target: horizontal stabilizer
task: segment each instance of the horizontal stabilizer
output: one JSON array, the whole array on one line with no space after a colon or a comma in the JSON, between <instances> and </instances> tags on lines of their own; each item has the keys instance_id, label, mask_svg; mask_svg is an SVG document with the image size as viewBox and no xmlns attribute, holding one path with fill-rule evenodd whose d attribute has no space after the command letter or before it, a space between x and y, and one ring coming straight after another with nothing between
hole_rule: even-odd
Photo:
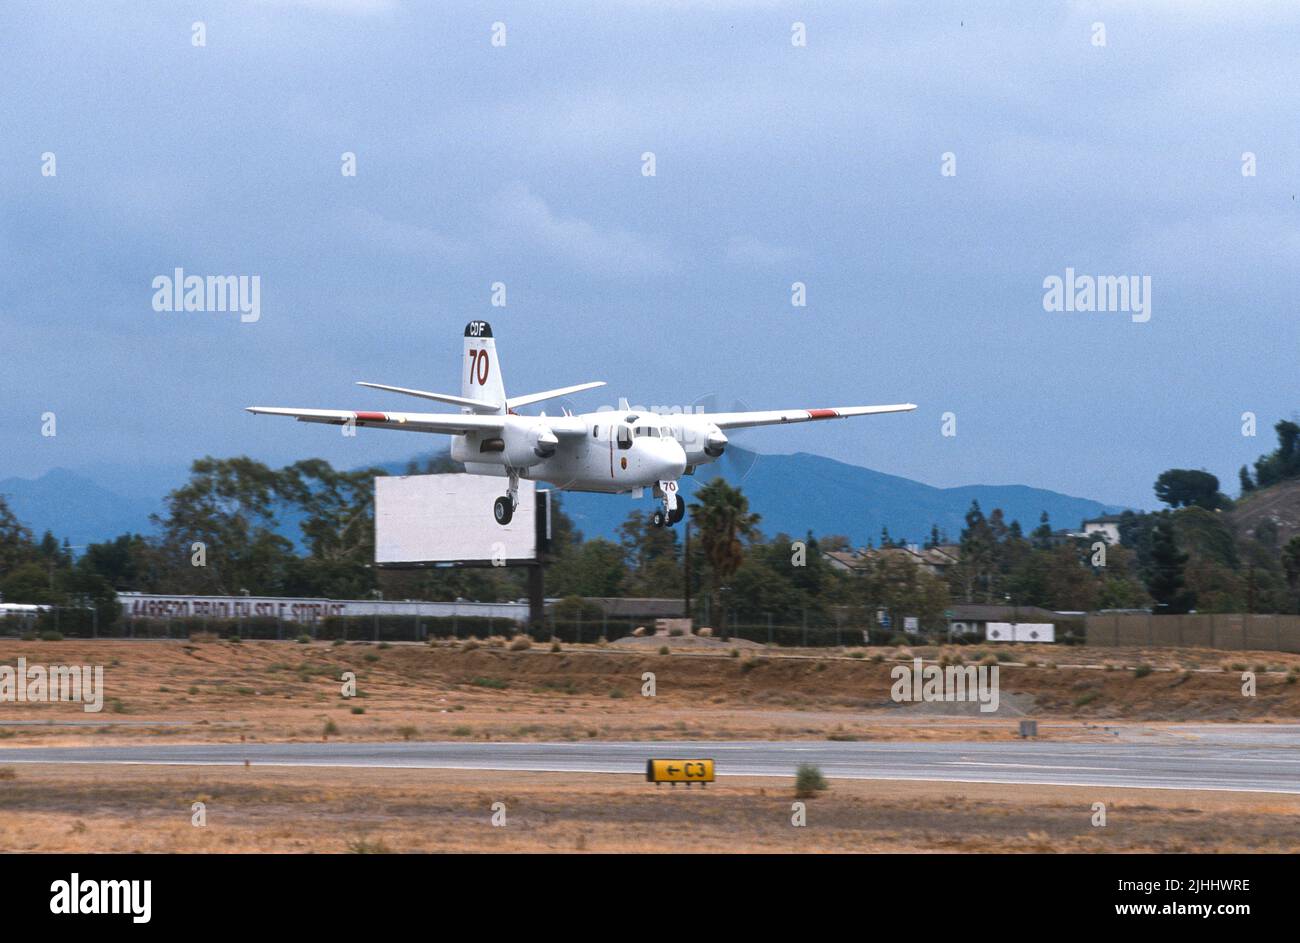
<instances>
[{"instance_id":1,"label":"horizontal stabilizer","mask_svg":"<svg viewBox=\"0 0 1300 943\"><path fill-rule=\"evenodd\" d=\"M448 394L437 393L395 386L358 381L357 385L445 403L470 409L477 413L498 413L500 409L500 404Z\"/></svg>"},{"instance_id":2,"label":"horizontal stabilizer","mask_svg":"<svg viewBox=\"0 0 1300 943\"><path fill-rule=\"evenodd\" d=\"M507 401L507 407L511 409L603 386L605 385L605 381L595 381L567 387L516 397L510 397Z\"/></svg>"}]
</instances>

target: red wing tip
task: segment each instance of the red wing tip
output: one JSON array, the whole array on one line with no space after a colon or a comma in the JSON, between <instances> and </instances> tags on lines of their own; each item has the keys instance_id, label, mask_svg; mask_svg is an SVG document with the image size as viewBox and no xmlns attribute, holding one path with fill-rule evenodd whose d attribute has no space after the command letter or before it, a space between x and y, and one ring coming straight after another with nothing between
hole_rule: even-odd
<instances>
[{"instance_id":1,"label":"red wing tip","mask_svg":"<svg viewBox=\"0 0 1300 943\"><path fill-rule=\"evenodd\" d=\"M355 412L355 418L359 421L376 421L380 422L387 421L387 414L379 412Z\"/></svg>"},{"instance_id":2,"label":"red wing tip","mask_svg":"<svg viewBox=\"0 0 1300 943\"><path fill-rule=\"evenodd\" d=\"M808 414L811 419L817 419L834 418L839 415L836 409L825 408L823 409L817 409L807 410Z\"/></svg>"}]
</instances>

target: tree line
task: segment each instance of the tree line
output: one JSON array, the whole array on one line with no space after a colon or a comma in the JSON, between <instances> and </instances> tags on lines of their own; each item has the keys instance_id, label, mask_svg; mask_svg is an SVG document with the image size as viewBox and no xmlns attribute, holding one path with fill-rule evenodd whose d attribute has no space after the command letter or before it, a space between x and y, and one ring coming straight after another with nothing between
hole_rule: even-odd
<instances>
[{"instance_id":1,"label":"tree line","mask_svg":"<svg viewBox=\"0 0 1300 943\"><path fill-rule=\"evenodd\" d=\"M690 551L681 528L654 528L643 511L631 511L613 539L583 537L563 510L562 494L554 501L547 595L566 597L691 597L695 616L723 629L728 623L826 626L857 612L917 616L924 627L939 627L953 603L992 603L1070 611L1118 610L1300 612L1300 534L1283 543L1267 519L1246 533L1233 526L1231 513L1262 487L1300 477L1300 425L1279 422L1277 450L1260 458L1237 503L1220 493L1218 478L1202 470L1171 469L1158 476L1153 491L1168 509L1120 517L1120 545L1099 545L1096 535L1062 536L1044 514L1028 535L998 507L986 513L973 501L959 536L951 542L933 526L924 547L948 546L957 560L938 574L905 554L870 552L856 560L853 573L832 565L825 552L852 549L844 535L766 534L742 490L718 477L697 488L690 509ZM322 459L307 459L276 469L244 456L221 459L208 456L194 461L188 481L167 495L151 534L128 533L87 547L80 557L50 532L36 539L0 498L0 591L7 602L95 606L110 622L116 615L115 592L127 590L160 593L348 598L512 600L526 596L525 575L515 568L379 570L374 567L373 479L384 469L338 470ZM410 474L460 470L446 455L408 466ZM907 544L884 531L872 551L895 550Z\"/></svg>"}]
</instances>

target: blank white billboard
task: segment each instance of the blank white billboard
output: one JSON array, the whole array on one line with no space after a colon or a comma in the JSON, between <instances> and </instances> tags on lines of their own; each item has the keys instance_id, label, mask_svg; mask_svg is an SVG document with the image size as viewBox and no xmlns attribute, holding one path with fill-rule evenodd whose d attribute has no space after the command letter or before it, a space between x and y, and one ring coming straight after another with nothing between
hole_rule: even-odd
<instances>
[{"instance_id":1,"label":"blank white billboard","mask_svg":"<svg viewBox=\"0 0 1300 943\"><path fill-rule=\"evenodd\" d=\"M493 512L494 501L505 493L504 479L465 474L376 477L375 482L375 564L490 563L534 562L538 555L537 488L533 481L519 481L519 504L509 525L496 524Z\"/></svg>"}]
</instances>

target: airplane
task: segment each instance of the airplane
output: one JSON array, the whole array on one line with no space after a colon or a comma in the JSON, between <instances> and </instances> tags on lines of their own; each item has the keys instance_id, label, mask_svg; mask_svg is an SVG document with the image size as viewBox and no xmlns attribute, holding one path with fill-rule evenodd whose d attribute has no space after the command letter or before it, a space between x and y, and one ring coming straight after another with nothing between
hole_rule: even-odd
<instances>
[{"instance_id":1,"label":"airplane","mask_svg":"<svg viewBox=\"0 0 1300 943\"><path fill-rule=\"evenodd\" d=\"M474 320L465 327L462 391L460 396L367 382L357 385L460 407L461 413L388 412L247 406L249 413L288 416L308 422L453 435L450 457L463 464L467 473L508 478L506 494L495 501L493 513L499 525L509 524L517 507L519 480L546 481L564 490L641 495L647 486L662 505L651 514L653 527L673 526L685 517L685 505L678 495L678 479L723 456L729 442L726 430L915 410L915 404L736 412L664 414L631 409L623 398L617 410L555 416L518 414L519 408L606 385L600 380L514 397L506 396L492 330L487 321Z\"/></svg>"}]
</instances>

